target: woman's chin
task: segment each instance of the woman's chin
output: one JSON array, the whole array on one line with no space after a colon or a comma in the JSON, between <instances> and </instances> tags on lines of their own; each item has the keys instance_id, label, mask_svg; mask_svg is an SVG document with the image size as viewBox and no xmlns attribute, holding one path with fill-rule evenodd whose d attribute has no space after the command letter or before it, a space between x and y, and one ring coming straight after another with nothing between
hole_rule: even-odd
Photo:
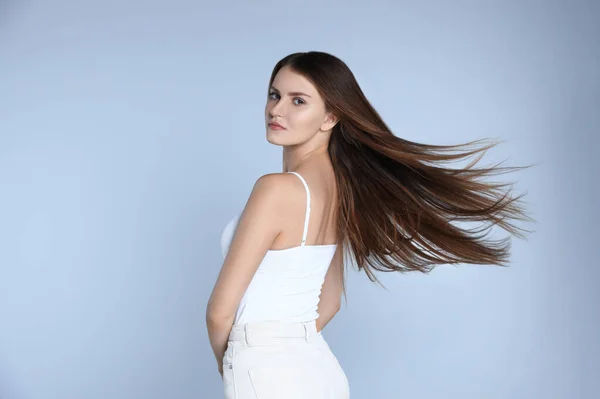
<instances>
[{"instance_id":1,"label":"woman's chin","mask_svg":"<svg viewBox=\"0 0 600 399\"><path fill-rule=\"evenodd\" d=\"M269 143L276 145L280 145L279 142L276 137L275 137L269 132L267 132L266 138Z\"/></svg>"}]
</instances>

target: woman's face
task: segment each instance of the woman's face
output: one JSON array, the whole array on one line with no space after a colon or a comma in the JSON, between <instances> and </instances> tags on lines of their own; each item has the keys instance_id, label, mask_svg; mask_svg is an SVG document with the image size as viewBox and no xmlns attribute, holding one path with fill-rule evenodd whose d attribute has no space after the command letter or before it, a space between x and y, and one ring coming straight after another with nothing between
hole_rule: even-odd
<instances>
[{"instance_id":1,"label":"woman's face","mask_svg":"<svg viewBox=\"0 0 600 399\"><path fill-rule=\"evenodd\" d=\"M324 101L310 81L301 75L293 71L288 67L283 67L276 75L272 85L269 89L265 112L265 122L268 141L273 144L282 145L292 145L306 142L320 132L329 132L335 123L332 119L332 115L326 112ZM277 123L285 128L279 130L269 125L271 123Z\"/></svg>"}]
</instances>

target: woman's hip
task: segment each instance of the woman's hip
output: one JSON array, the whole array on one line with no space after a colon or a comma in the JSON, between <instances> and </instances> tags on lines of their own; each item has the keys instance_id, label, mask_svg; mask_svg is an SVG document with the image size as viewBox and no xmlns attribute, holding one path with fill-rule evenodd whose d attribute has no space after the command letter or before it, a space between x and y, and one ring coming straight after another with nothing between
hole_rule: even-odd
<instances>
[{"instance_id":1,"label":"woman's hip","mask_svg":"<svg viewBox=\"0 0 600 399\"><path fill-rule=\"evenodd\" d=\"M226 399L234 399L257 398L261 399L280 398L349 398L348 381L337 359L322 335L316 332L315 321L303 323L266 322L237 325L233 327L223 361L223 379Z\"/></svg>"}]
</instances>

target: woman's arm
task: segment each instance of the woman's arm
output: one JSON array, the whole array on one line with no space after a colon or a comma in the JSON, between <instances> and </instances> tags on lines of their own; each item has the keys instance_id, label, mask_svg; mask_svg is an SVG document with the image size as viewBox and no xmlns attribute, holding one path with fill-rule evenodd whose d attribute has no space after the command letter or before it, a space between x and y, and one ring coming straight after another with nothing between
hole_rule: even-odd
<instances>
[{"instance_id":1,"label":"woman's arm","mask_svg":"<svg viewBox=\"0 0 600 399\"><path fill-rule=\"evenodd\" d=\"M284 209L286 202L286 193L292 178L279 174L268 174L260 177L255 184L245 207L240 217L238 224L206 308L206 322L211 345L220 370L222 366L222 360L227 348L227 342L234 320L235 314L241 300L260 264L275 238L280 233L281 227L278 222L284 218Z\"/></svg>"},{"instance_id":2,"label":"woman's arm","mask_svg":"<svg viewBox=\"0 0 600 399\"><path fill-rule=\"evenodd\" d=\"M222 377L223 369L222 360L226 351L228 339L233 323L233 318L225 319L218 319L215 317L211 318L208 314L206 320L210 344L217 362L218 370Z\"/></svg>"}]
</instances>

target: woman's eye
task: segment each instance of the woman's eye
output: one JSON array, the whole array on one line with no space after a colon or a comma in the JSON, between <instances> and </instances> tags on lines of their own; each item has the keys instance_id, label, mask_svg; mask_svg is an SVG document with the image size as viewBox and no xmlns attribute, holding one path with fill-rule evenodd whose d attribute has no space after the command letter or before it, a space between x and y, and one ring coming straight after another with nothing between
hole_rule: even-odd
<instances>
[{"instance_id":1,"label":"woman's eye","mask_svg":"<svg viewBox=\"0 0 600 399\"><path fill-rule=\"evenodd\" d=\"M297 105L305 104L305 102L302 98L298 97L297 97L293 99L294 101L299 100L300 102L300 104L296 103L296 105ZM273 96L278 96L278 94L274 92L270 92L269 94L269 98L273 98Z\"/></svg>"}]
</instances>

